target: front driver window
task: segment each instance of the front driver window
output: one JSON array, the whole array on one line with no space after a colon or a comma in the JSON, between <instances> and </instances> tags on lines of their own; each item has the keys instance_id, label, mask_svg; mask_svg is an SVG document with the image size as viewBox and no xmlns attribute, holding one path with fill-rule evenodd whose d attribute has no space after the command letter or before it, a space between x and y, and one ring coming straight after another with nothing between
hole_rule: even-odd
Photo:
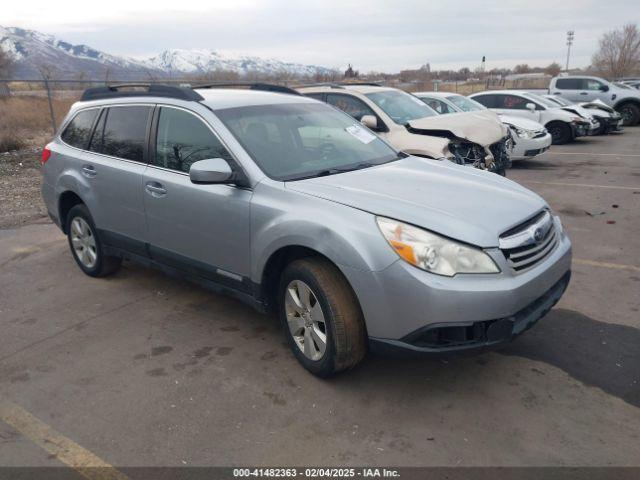
<instances>
[{"instance_id":1,"label":"front driver window","mask_svg":"<svg viewBox=\"0 0 640 480\"><path fill-rule=\"evenodd\" d=\"M526 110L526 104L532 102L525 98L513 95L504 95L501 99L502 106L499 106L498 108Z\"/></svg>"},{"instance_id":2,"label":"front driver window","mask_svg":"<svg viewBox=\"0 0 640 480\"><path fill-rule=\"evenodd\" d=\"M351 96L343 94L327 94L327 103L334 106L339 109L355 118L356 120L360 121L364 115L369 115L376 116L372 109L360 100Z\"/></svg>"},{"instance_id":3,"label":"front driver window","mask_svg":"<svg viewBox=\"0 0 640 480\"><path fill-rule=\"evenodd\" d=\"M599 91L603 85L602 83L596 80L591 79L587 79L586 82L586 89L590 91Z\"/></svg>"},{"instance_id":4,"label":"front driver window","mask_svg":"<svg viewBox=\"0 0 640 480\"><path fill-rule=\"evenodd\" d=\"M223 158L228 161L233 161L231 156L220 141L202 121L192 114L177 108L161 107L157 131L156 153L152 163L157 166L188 173L191 166L194 162L205 159L218 158Z\"/></svg>"}]
</instances>

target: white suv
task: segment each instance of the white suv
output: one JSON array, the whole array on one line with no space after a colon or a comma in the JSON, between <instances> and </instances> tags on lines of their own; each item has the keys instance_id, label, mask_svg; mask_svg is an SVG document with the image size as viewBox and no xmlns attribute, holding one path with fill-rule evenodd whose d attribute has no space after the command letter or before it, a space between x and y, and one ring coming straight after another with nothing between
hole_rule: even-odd
<instances>
[{"instance_id":1,"label":"white suv","mask_svg":"<svg viewBox=\"0 0 640 480\"><path fill-rule=\"evenodd\" d=\"M588 135L593 126L590 122L574 114L567 112L554 103L534 93L516 90L497 90L495 91L487 91L470 95L469 97L497 113L517 116L533 120L545 126L551 135L553 144L565 144L580 136Z\"/></svg>"},{"instance_id":2,"label":"white suv","mask_svg":"<svg viewBox=\"0 0 640 480\"><path fill-rule=\"evenodd\" d=\"M576 102L588 102L600 100L620 112L624 120L624 124L632 126L640 123L640 91L636 89L624 88L599 77L581 76L567 76L563 77L556 77L551 80L549 87L549 93Z\"/></svg>"},{"instance_id":3,"label":"white suv","mask_svg":"<svg viewBox=\"0 0 640 480\"><path fill-rule=\"evenodd\" d=\"M510 164L508 152L510 148L510 138L506 127L491 112L477 112L473 115L465 113L457 113L443 117L415 96L401 90L370 83L362 83L328 84L324 83L297 88L302 94L325 102L347 113L362 123L396 148L411 155L436 159L446 158L456 163L467 165L505 175L505 170Z\"/></svg>"}]
</instances>

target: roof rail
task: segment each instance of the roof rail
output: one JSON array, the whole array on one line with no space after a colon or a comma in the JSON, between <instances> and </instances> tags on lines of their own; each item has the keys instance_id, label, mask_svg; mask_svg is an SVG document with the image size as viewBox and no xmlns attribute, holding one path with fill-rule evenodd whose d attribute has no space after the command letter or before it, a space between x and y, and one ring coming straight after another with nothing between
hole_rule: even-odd
<instances>
[{"instance_id":1,"label":"roof rail","mask_svg":"<svg viewBox=\"0 0 640 480\"><path fill-rule=\"evenodd\" d=\"M338 83L339 85L344 86L354 85L355 86L375 86L381 87L385 86L377 82L352 82L344 81Z\"/></svg>"},{"instance_id":2,"label":"roof rail","mask_svg":"<svg viewBox=\"0 0 640 480\"><path fill-rule=\"evenodd\" d=\"M81 97L81 101L86 101L115 98L144 96L165 97L191 101L200 101L205 99L189 87L176 86L160 84L138 83L125 83L121 84L108 85L103 87L95 87L86 89ZM142 88L145 90L124 90L131 88Z\"/></svg>"},{"instance_id":3,"label":"roof rail","mask_svg":"<svg viewBox=\"0 0 640 480\"><path fill-rule=\"evenodd\" d=\"M301 95L300 93L292 88L282 85L259 82L249 82L238 81L234 82L216 82L194 85L192 89L206 89L232 87L245 87L251 90L267 91L295 95Z\"/></svg>"},{"instance_id":4,"label":"roof rail","mask_svg":"<svg viewBox=\"0 0 640 480\"><path fill-rule=\"evenodd\" d=\"M344 89L345 87L338 83L330 82L319 82L317 83L306 84L296 85L295 89L296 88L321 87L327 87L339 89Z\"/></svg>"}]
</instances>

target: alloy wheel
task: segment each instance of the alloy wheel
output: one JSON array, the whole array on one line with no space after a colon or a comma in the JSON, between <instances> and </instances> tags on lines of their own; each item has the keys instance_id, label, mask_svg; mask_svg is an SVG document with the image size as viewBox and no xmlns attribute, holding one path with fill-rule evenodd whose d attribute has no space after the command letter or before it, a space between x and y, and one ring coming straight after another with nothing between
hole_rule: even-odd
<instances>
[{"instance_id":1,"label":"alloy wheel","mask_svg":"<svg viewBox=\"0 0 640 480\"><path fill-rule=\"evenodd\" d=\"M327 339L327 326L321 306L316 295L307 284L299 280L293 280L288 285L285 291L285 310L288 327L294 341L297 346L304 355L311 360L316 361L321 359L326 351Z\"/></svg>"},{"instance_id":2,"label":"alloy wheel","mask_svg":"<svg viewBox=\"0 0 640 480\"><path fill-rule=\"evenodd\" d=\"M76 256L83 266L89 269L91 269L95 267L97 260L97 254L96 239L90 226L82 217L75 217L71 223L71 242Z\"/></svg>"}]
</instances>

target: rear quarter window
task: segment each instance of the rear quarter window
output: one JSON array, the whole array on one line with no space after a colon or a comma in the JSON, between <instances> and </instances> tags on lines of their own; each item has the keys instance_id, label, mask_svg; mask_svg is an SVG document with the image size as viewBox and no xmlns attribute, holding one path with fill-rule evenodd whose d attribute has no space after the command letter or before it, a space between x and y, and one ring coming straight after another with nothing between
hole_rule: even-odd
<instances>
[{"instance_id":1,"label":"rear quarter window","mask_svg":"<svg viewBox=\"0 0 640 480\"><path fill-rule=\"evenodd\" d=\"M71 120L61 135L61 139L66 143L71 146L82 149L86 149L89 141L94 123L100 109L92 109L81 111Z\"/></svg>"}]
</instances>

